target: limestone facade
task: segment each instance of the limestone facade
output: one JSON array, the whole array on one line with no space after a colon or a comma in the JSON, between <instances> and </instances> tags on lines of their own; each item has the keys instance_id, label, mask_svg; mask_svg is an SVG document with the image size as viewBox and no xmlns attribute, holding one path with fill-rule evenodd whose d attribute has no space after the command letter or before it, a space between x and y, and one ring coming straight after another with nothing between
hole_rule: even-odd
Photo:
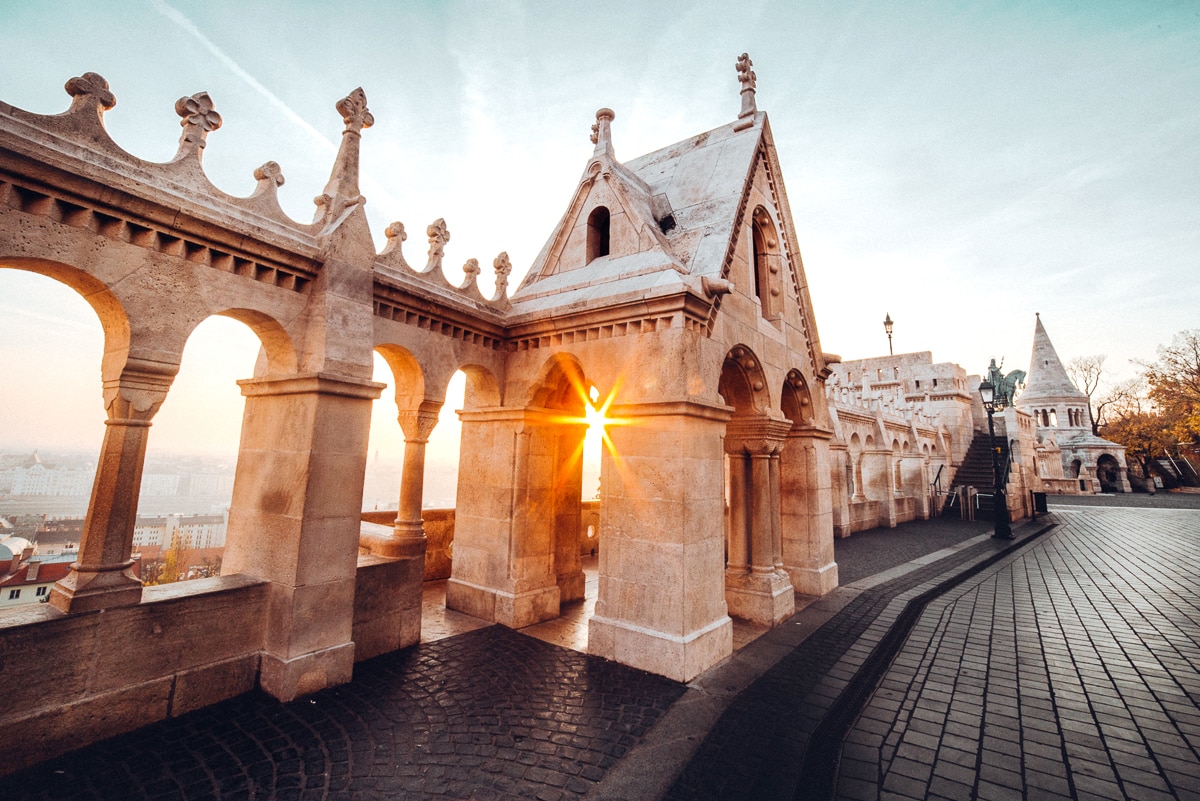
<instances>
[{"instance_id":1,"label":"limestone facade","mask_svg":"<svg viewBox=\"0 0 1200 801\"><path fill-rule=\"evenodd\" d=\"M833 363L826 387L834 430L831 483L833 487L834 529L836 536L848 536L851 532L930 517L940 511L941 493L948 489L973 437L972 386L978 387L978 377L968 377L964 369L954 363L934 363L930 351Z\"/></svg>"},{"instance_id":2,"label":"limestone facade","mask_svg":"<svg viewBox=\"0 0 1200 801\"><path fill-rule=\"evenodd\" d=\"M102 398L108 417L77 562L42 606L0 617L6 677L29 690L0 717L37 734L23 744L5 743L8 768L260 686L283 700L348 680L356 660L418 642L427 539L422 511L425 446L456 370L467 375L454 550L446 602L453 608L515 628L556 616L561 603L582 596L580 446L593 393L610 418L602 465L600 579L590 652L685 682L732 653L731 614L769 625L791 616L795 590L818 596L836 587L831 476L834 424L825 389L831 359L823 354L768 117L755 106L755 73L739 60L742 106L734 122L629 162L616 158L611 110L597 113L591 153L562 219L516 292L509 293L510 260L503 252L493 260L497 292L486 298L477 287L478 263L469 263L466 282L451 285L442 269L449 227L442 218L427 226L424 265L406 260L404 225L391 224L384 249L376 253L359 193L359 149L374 120L360 89L335 104L345 128L331 174L309 224L287 218L276 199L283 172L273 161L259 167L250 197L231 197L212 185L202 169L203 148L223 122L206 92L179 99L182 133L174 159L152 164L123 151L108 135L103 120L117 100L102 77L90 72L66 82L71 108L59 115L36 115L0 102L0 267L33 271L64 282L88 300L103 326ZM263 346L254 376L239 383L246 401L221 577L144 590L130 568L138 495L151 425L177 374L188 335L211 314L237 318L257 334ZM359 520L371 406L384 387L371 380L374 351L392 370L405 451L398 514L389 526Z\"/></svg>"},{"instance_id":3,"label":"limestone facade","mask_svg":"<svg viewBox=\"0 0 1200 801\"><path fill-rule=\"evenodd\" d=\"M1031 415L1036 426L1039 475L1048 492L1063 494L1092 494L1104 491L1130 492L1124 446L1093 435L1089 399L1071 381L1040 319L1037 314L1030 363L1025 387L1015 400L1015 406Z\"/></svg>"}]
</instances>

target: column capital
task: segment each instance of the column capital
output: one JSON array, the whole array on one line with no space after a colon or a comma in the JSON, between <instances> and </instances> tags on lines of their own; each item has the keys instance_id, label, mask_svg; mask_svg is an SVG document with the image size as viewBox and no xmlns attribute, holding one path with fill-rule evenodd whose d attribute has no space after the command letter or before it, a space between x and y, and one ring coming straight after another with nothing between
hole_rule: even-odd
<instances>
[{"instance_id":1,"label":"column capital","mask_svg":"<svg viewBox=\"0 0 1200 801\"><path fill-rule=\"evenodd\" d=\"M405 438L406 443L426 443L438 420L442 404L434 401L423 401L414 409L407 409L399 411L397 419Z\"/></svg>"},{"instance_id":2,"label":"column capital","mask_svg":"<svg viewBox=\"0 0 1200 801\"><path fill-rule=\"evenodd\" d=\"M119 375L114 379L108 379L103 382L104 403L110 423L121 422L128 425L148 425L163 403L179 369L179 364L129 357Z\"/></svg>"},{"instance_id":3,"label":"column capital","mask_svg":"<svg viewBox=\"0 0 1200 801\"><path fill-rule=\"evenodd\" d=\"M791 421L774 419L764 416L757 417L735 417L726 424L725 445L726 453L735 454L744 452L750 455L768 456L781 450L792 427Z\"/></svg>"}]
</instances>

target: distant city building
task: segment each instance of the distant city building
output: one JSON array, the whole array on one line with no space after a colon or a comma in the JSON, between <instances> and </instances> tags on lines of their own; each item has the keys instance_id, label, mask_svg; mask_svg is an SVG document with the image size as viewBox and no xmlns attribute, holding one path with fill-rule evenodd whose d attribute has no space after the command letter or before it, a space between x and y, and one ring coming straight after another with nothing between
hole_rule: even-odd
<instances>
[{"instance_id":1,"label":"distant city building","mask_svg":"<svg viewBox=\"0 0 1200 801\"><path fill-rule=\"evenodd\" d=\"M77 555L73 553L65 553L57 555L37 555L32 544L21 538L10 537L0 541L0 608L43 602L48 599L50 591L55 583L66 576Z\"/></svg>"},{"instance_id":2,"label":"distant city building","mask_svg":"<svg viewBox=\"0 0 1200 801\"><path fill-rule=\"evenodd\" d=\"M133 543L135 549L172 547L177 538L181 547L185 549L224 548L228 514L219 515L183 515L177 514L153 517L139 517L136 522Z\"/></svg>"},{"instance_id":3,"label":"distant city building","mask_svg":"<svg viewBox=\"0 0 1200 801\"><path fill-rule=\"evenodd\" d=\"M69 496L90 494L96 467L92 464L44 462L36 451L26 456L8 456L0 462L0 493L16 496Z\"/></svg>"}]
</instances>

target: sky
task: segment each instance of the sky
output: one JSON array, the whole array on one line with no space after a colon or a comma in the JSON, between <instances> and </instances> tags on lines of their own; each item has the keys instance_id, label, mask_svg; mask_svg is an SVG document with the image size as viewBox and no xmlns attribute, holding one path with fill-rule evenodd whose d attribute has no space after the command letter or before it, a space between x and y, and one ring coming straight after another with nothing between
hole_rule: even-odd
<instances>
[{"instance_id":1,"label":"sky","mask_svg":"<svg viewBox=\"0 0 1200 801\"><path fill-rule=\"evenodd\" d=\"M588 137L596 108L611 107L616 156L628 160L732 121L740 108L735 58L749 51L758 80L757 103L770 116L824 350L851 359L887 354L884 315L892 316L895 352L926 351L980 374L993 356L1009 369L1027 369L1037 311L1063 359L1104 353L1113 379L1134 374L1130 359L1148 360L1180 330L1200 327L1200 2L843 2L439 2L59 1L0 0L0 99L32 112L59 113L69 106L63 83L89 70L105 76L118 101L105 123L121 147L149 161L166 161L178 146L177 98L207 90L225 124L209 137L203 163L211 181L229 194L249 195L255 167L274 159L284 170L281 204L297 220L308 221L328 176L342 124L334 103L361 85L376 122L362 140L362 189L373 234L381 248L387 223L400 219L411 232L406 254L421 257L424 226L442 216L449 225L448 266L509 252L516 285L562 214L593 149ZM0 448L98 448L102 430L99 323L85 302L50 279L0 268ZM176 384L155 421L150 447L235 453L242 413L235 379L251 375L257 342L241 324L215 317L192 334ZM371 449L399 460L400 434L386 400L376 403ZM458 453L451 414L429 444L434 463Z\"/></svg>"}]
</instances>

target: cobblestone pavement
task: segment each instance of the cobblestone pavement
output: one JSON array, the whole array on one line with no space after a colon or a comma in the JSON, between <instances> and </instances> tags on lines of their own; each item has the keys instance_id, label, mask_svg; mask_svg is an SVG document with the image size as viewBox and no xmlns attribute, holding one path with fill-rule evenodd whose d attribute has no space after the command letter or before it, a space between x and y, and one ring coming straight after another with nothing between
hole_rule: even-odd
<instances>
[{"instance_id":1,"label":"cobblestone pavement","mask_svg":"<svg viewBox=\"0 0 1200 801\"><path fill-rule=\"evenodd\" d=\"M846 741L838 793L841 798L1052 799L1087 798L1152 800L1200 797L1200 517L1194 512L1095 509L1055 511L1061 526L1002 567L933 601Z\"/></svg>"},{"instance_id":2,"label":"cobblestone pavement","mask_svg":"<svg viewBox=\"0 0 1200 801\"><path fill-rule=\"evenodd\" d=\"M1200 799L1200 514L1196 511L1062 507L1054 510L1055 528L929 602L844 739L835 797L845 799ZM670 799L802 799L815 797L803 764L811 736L827 713L853 690L853 678L908 601L1001 546L993 541L962 550L951 558L867 590L733 700L667 794Z\"/></svg>"},{"instance_id":3,"label":"cobblestone pavement","mask_svg":"<svg viewBox=\"0 0 1200 801\"><path fill-rule=\"evenodd\" d=\"M241 799L252 801L299 799L500 799L554 801L581 797L631 748L685 690L681 684L542 642L497 625L358 664L353 682L284 705L256 692L112 739L0 781L0 797L6 801L29 799Z\"/></svg>"},{"instance_id":4,"label":"cobblestone pavement","mask_svg":"<svg viewBox=\"0 0 1200 801\"><path fill-rule=\"evenodd\" d=\"M1022 526L1016 543L979 537L980 526L944 526L938 520L865 536L837 553L847 576L873 574L825 597L687 687L493 626L361 663L352 682L285 705L257 692L96 745L0 780L0 799L519 799L606 801L810 798L809 739L841 745L835 797L850 799L1200 799L1200 511L1066 506L1052 500L1051 518ZM870 683L855 680L891 639L899 646ZM820 739L838 708L853 708L840 735ZM952 550L923 556L941 544Z\"/></svg>"}]
</instances>

